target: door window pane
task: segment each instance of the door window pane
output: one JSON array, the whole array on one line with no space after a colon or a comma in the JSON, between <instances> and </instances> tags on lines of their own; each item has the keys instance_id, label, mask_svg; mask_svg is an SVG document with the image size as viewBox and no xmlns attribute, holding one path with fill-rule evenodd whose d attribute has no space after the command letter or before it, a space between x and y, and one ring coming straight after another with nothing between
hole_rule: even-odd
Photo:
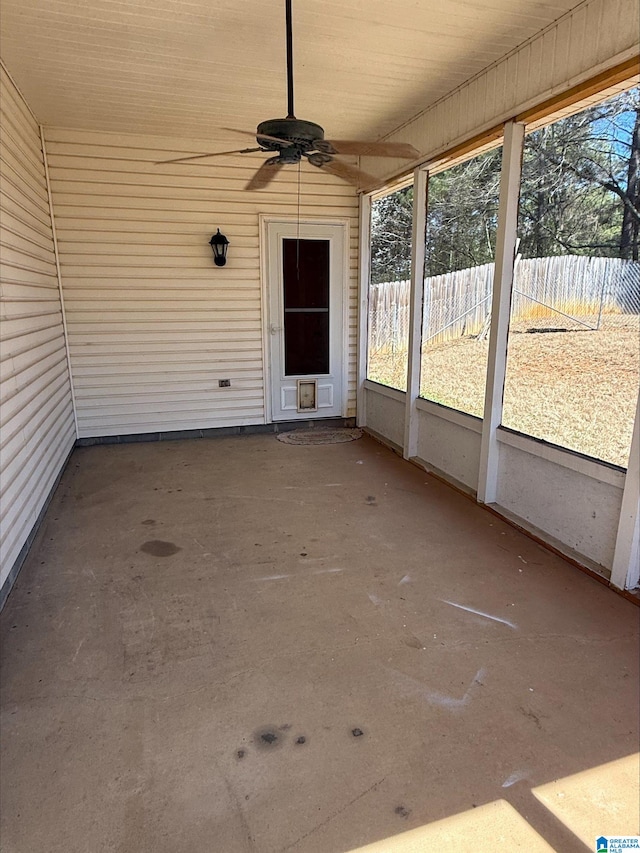
<instances>
[{"instance_id":1,"label":"door window pane","mask_svg":"<svg viewBox=\"0 0 640 853\"><path fill-rule=\"evenodd\" d=\"M283 239L283 283L285 374L291 376L329 373L329 342L330 244L329 240Z\"/></svg>"}]
</instances>

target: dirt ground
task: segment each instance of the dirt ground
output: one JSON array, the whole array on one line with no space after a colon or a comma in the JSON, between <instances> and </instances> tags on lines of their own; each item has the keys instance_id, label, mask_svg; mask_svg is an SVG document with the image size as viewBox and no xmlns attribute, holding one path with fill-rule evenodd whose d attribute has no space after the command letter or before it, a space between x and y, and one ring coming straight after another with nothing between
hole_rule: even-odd
<instances>
[{"instance_id":1,"label":"dirt ground","mask_svg":"<svg viewBox=\"0 0 640 853\"><path fill-rule=\"evenodd\" d=\"M636 318L625 318L624 326L618 326L611 319L599 331L583 330L529 333L524 329L512 329L510 335L503 422L508 427L623 467L627 466L640 374L640 328ZM466 337L427 349L422 358L421 396L459 410L481 417L483 410L488 342ZM402 389L406 387L406 352L374 356L369 367L369 379Z\"/></svg>"}]
</instances>

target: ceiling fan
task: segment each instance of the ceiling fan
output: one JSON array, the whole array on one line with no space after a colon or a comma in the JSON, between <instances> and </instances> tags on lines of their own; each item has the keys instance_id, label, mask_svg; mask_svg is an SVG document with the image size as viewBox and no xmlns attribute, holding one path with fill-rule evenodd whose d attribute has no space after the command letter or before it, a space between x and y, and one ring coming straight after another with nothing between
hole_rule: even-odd
<instances>
[{"instance_id":1,"label":"ceiling fan","mask_svg":"<svg viewBox=\"0 0 640 853\"><path fill-rule=\"evenodd\" d=\"M287 67L287 89L288 111L286 118L269 119L260 123L255 132L227 129L248 136L255 136L258 147L175 158L160 162L164 164L178 163L219 156L262 152L276 155L266 160L244 188L254 190L265 188L285 165L299 163L303 157L314 166L339 177L361 188L372 185L377 181L374 177L345 162L335 159L335 155L360 155L414 159L419 156L419 152L409 144L396 143L325 139L323 128L316 123L296 118L294 109L292 14L292 0L285 0Z\"/></svg>"}]
</instances>

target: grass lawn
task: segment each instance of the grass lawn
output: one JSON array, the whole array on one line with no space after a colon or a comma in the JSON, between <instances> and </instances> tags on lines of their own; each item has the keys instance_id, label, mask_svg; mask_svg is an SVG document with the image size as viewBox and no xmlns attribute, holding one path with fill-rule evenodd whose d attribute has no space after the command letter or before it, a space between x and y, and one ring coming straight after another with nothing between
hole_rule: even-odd
<instances>
[{"instance_id":1,"label":"grass lawn","mask_svg":"<svg viewBox=\"0 0 640 853\"><path fill-rule=\"evenodd\" d=\"M623 467L627 465L640 376L640 327L637 316L608 317L600 330L566 331L530 333L513 328L510 333L503 424L508 427ZM425 349L422 360L421 397L482 417L488 344L470 336ZM379 353L370 358L369 379L403 390L406 388L406 351L393 354Z\"/></svg>"}]
</instances>

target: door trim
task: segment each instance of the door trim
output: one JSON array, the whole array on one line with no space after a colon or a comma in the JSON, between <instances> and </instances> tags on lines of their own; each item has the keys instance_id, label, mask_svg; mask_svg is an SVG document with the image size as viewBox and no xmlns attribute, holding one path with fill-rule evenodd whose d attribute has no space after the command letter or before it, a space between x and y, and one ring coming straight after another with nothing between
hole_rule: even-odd
<instances>
[{"instance_id":1,"label":"door trim","mask_svg":"<svg viewBox=\"0 0 640 853\"><path fill-rule=\"evenodd\" d=\"M349 312L350 282L349 271L350 263L350 219L343 217L286 216L265 214L259 214L259 225L261 296L261 320L262 342L264 423L272 423L271 384L271 345L268 325L269 311L269 255L268 236L269 226L273 224L290 224L339 226L343 228L344 245L343 258L343 267L342 330L342 364L341 368L342 396L341 417L347 417L349 389L348 379L349 371Z\"/></svg>"}]
</instances>

